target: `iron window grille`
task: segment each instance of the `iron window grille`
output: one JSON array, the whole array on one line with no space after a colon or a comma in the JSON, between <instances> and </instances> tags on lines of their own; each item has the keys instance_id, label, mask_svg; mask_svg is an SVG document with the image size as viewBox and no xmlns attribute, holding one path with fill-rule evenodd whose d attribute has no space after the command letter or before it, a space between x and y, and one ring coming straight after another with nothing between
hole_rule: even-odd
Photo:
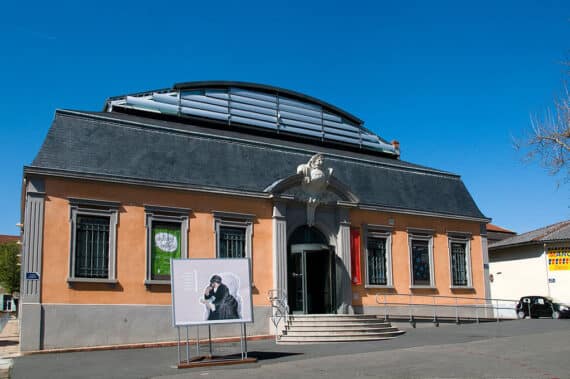
<instances>
[{"instance_id":1,"label":"iron window grille","mask_svg":"<svg viewBox=\"0 0 570 379\"><path fill-rule=\"evenodd\" d=\"M110 218L106 217L86 215L77 216L76 232L75 277L80 278L108 278L109 274L109 246Z\"/></svg>"},{"instance_id":2,"label":"iron window grille","mask_svg":"<svg viewBox=\"0 0 570 379\"><path fill-rule=\"evenodd\" d=\"M229 212L213 211L215 242L215 250L217 258L249 258L251 271L253 275L252 254L253 224L256 215Z\"/></svg>"},{"instance_id":3,"label":"iron window grille","mask_svg":"<svg viewBox=\"0 0 570 379\"><path fill-rule=\"evenodd\" d=\"M246 258L246 228L241 228L221 226L220 228L219 243L219 258Z\"/></svg>"},{"instance_id":4,"label":"iron window grille","mask_svg":"<svg viewBox=\"0 0 570 379\"><path fill-rule=\"evenodd\" d=\"M470 254L470 240L471 236L469 233L453 232L448 232L450 265L451 286L454 287L466 288L471 286Z\"/></svg>"},{"instance_id":5,"label":"iron window grille","mask_svg":"<svg viewBox=\"0 0 570 379\"><path fill-rule=\"evenodd\" d=\"M365 242L365 261L364 265L365 271L365 287L382 287L386 288L392 286L392 275L391 242L391 237L393 230L391 226L371 224L366 224L362 226L363 234L363 238Z\"/></svg>"},{"instance_id":6,"label":"iron window grille","mask_svg":"<svg viewBox=\"0 0 570 379\"><path fill-rule=\"evenodd\" d=\"M408 228L409 241L410 274L411 278L410 283L411 287L428 288L435 288L434 271L433 242L434 229L424 229Z\"/></svg>"},{"instance_id":7,"label":"iron window grille","mask_svg":"<svg viewBox=\"0 0 570 379\"><path fill-rule=\"evenodd\" d=\"M387 264L387 259L386 238L369 237L367 241L367 246L368 252L367 256L368 284L373 285L388 285Z\"/></svg>"},{"instance_id":8,"label":"iron window grille","mask_svg":"<svg viewBox=\"0 0 570 379\"><path fill-rule=\"evenodd\" d=\"M116 277L116 237L119 209L120 204L116 202L103 201L87 199L69 198L70 210L70 224L71 230L69 275L68 282L71 286L75 282L100 282L113 284L117 282Z\"/></svg>"}]
</instances>

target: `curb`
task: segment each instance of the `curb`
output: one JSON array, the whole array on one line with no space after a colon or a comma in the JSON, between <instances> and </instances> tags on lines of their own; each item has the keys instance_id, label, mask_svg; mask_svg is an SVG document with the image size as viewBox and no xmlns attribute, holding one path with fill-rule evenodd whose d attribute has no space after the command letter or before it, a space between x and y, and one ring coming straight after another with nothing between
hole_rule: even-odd
<instances>
[{"instance_id":1,"label":"curb","mask_svg":"<svg viewBox=\"0 0 570 379\"><path fill-rule=\"evenodd\" d=\"M165 341L167 342L146 343L142 343L118 345L111 345L87 347L68 348L60 349L51 349L31 351L21 352L21 356L42 354L61 353L84 352L114 350L119 350L138 349L151 348L170 347L179 345L177 341ZM224 337L222 338L211 339L213 343L218 343L239 342L241 337ZM270 339L274 339L275 335L258 335L256 336L248 336L246 341L253 341ZM189 339L188 344L195 344L196 340ZM200 340L200 344L208 344L208 340ZM187 341L180 341L180 346L184 346Z\"/></svg>"}]
</instances>

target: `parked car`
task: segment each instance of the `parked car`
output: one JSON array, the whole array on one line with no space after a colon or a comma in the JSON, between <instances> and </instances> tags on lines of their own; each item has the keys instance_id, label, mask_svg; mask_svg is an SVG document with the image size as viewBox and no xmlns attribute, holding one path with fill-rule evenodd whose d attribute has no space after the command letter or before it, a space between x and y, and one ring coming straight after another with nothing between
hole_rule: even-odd
<instances>
[{"instance_id":1,"label":"parked car","mask_svg":"<svg viewBox=\"0 0 570 379\"><path fill-rule=\"evenodd\" d=\"M542 296L523 296L521 298L516 306L516 311L518 319L523 319L530 316L531 318L548 317L555 319L570 317L570 306L554 302L551 298Z\"/></svg>"}]
</instances>

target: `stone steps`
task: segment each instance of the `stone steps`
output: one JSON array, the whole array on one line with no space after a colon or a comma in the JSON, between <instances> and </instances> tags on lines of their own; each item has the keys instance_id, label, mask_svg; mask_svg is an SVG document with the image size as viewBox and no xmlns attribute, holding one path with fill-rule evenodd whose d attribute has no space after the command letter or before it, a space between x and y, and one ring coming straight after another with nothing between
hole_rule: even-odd
<instances>
[{"instance_id":1,"label":"stone steps","mask_svg":"<svg viewBox=\"0 0 570 379\"><path fill-rule=\"evenodd\" d=\"M392 339L406 332L391 326L391 324L373 315L293 315L289 317L288 323L277 341L278 343L289 344L320 343L345 342L370 341Z\"/></svg>"}]
</instances>

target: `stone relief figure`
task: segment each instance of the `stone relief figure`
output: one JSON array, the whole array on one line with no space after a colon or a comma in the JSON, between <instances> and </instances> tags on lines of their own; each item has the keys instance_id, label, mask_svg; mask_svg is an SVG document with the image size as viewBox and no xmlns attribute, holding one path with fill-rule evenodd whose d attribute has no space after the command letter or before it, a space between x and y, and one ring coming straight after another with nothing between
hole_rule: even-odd
<instances>
[{"instance_id":1,"label":"stone relief figure","mask_svg":"<svg viewBox=\"0 0 570 379\"><path fill-rule=\"evenodd\" d=\"M303 175L302 188L304 192L308 195L307 201L307 223L309 226L313 226L315 221L315 212L320 200L321 195L325 192L333 172L333 168L324 168L324 158L322 154L314 154L306 164L302 164L297 167L297 174Z\"/></svg>"}]
</instances>

